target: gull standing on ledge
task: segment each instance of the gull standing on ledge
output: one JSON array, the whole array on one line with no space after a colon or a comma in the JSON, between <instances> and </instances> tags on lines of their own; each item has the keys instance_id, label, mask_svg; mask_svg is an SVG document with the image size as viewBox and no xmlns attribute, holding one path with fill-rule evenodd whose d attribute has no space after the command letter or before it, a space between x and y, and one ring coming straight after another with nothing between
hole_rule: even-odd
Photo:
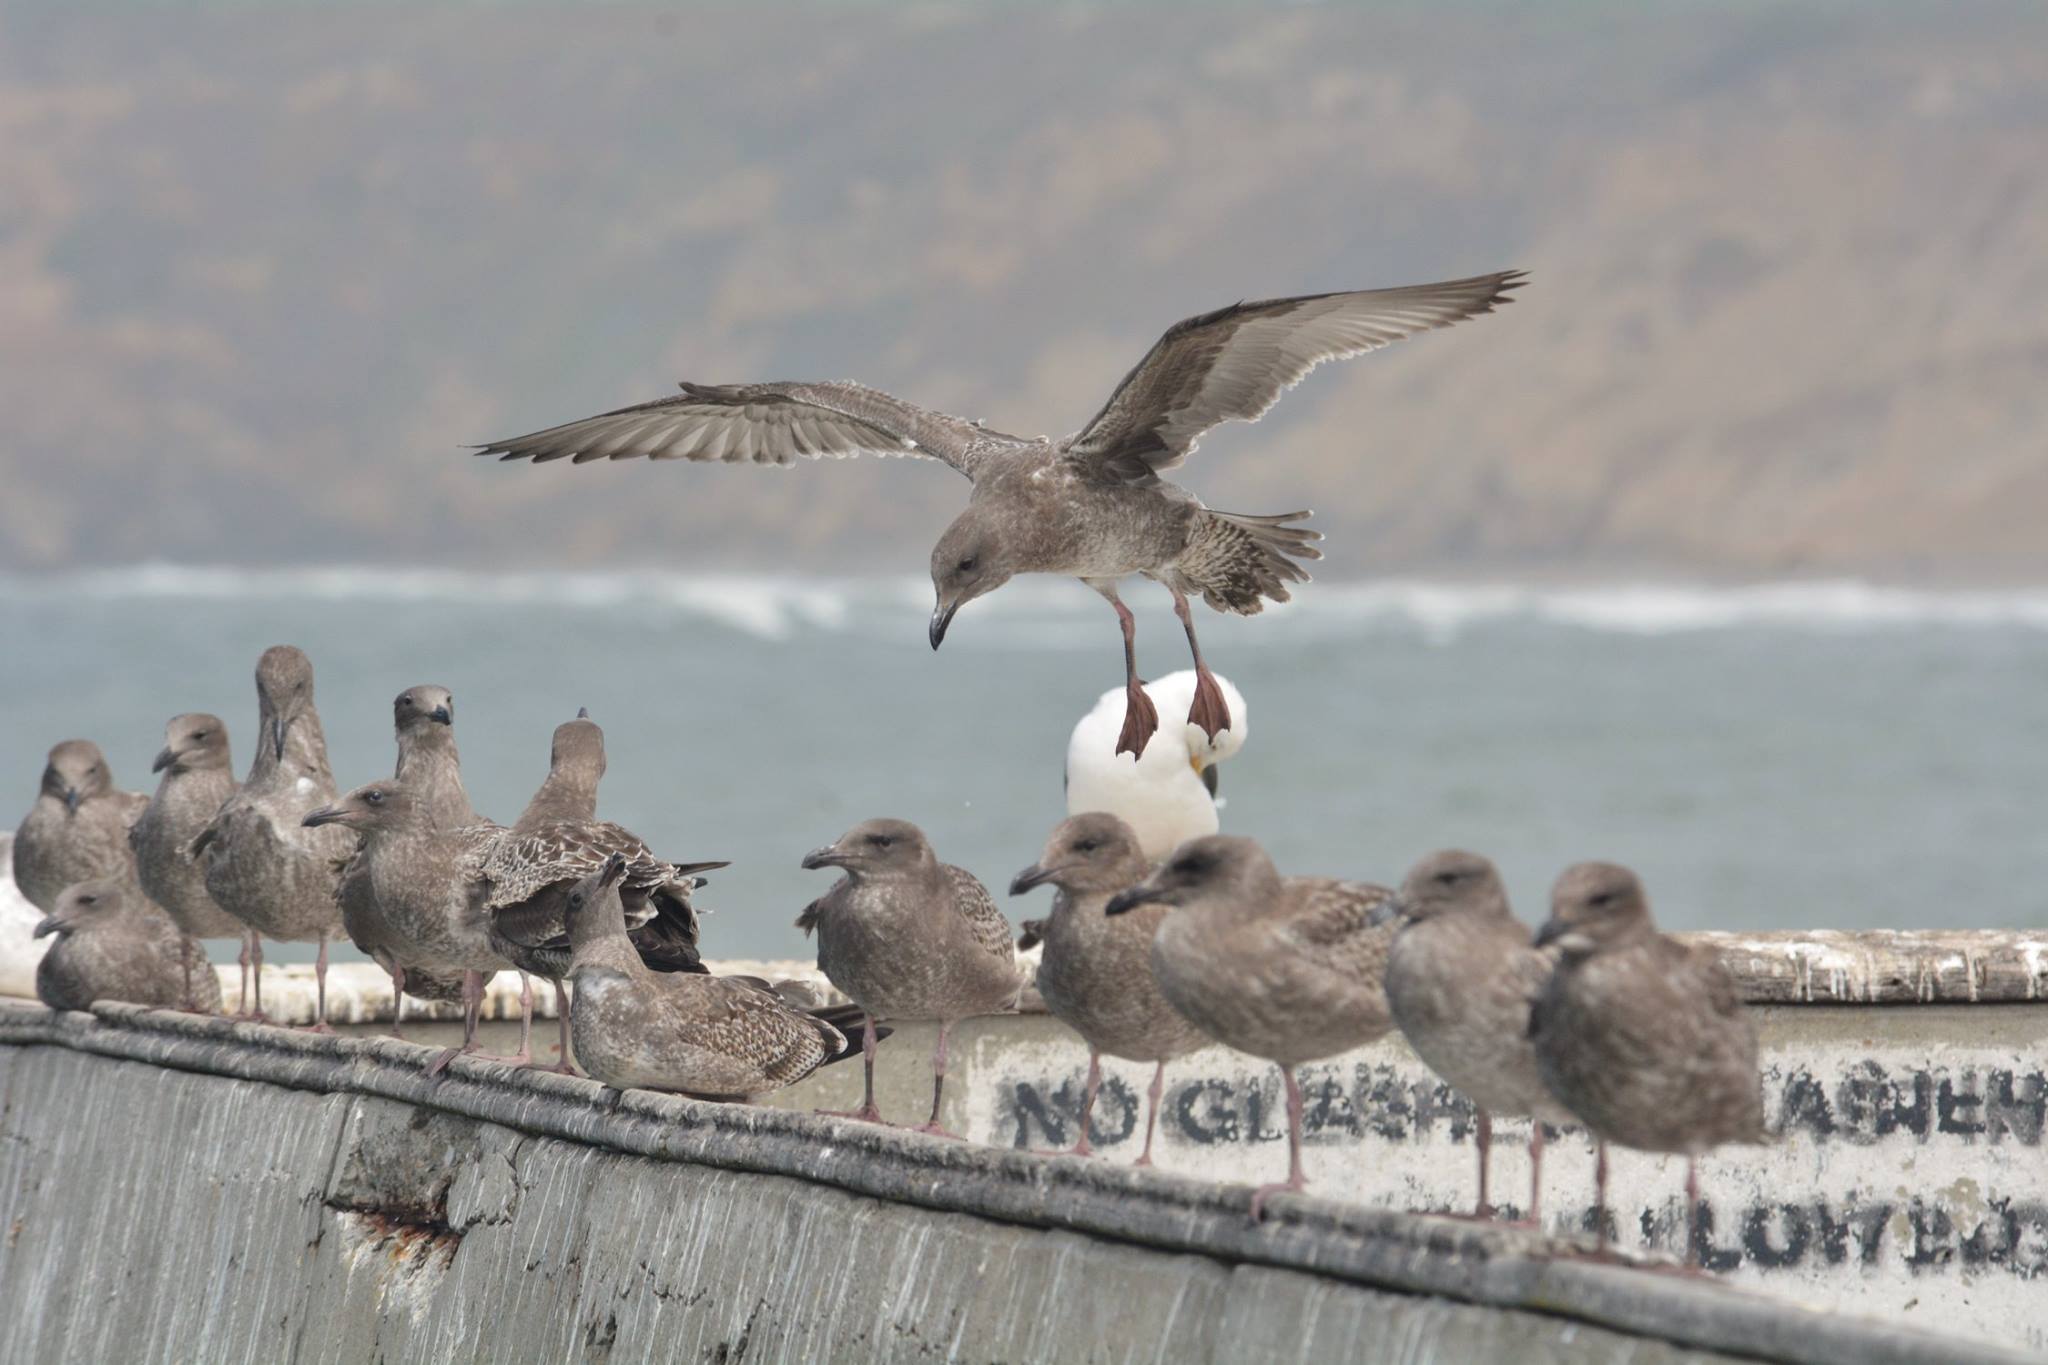
<instances>
[{"instance_id":1,"label":"gull standing on ledge","mask_svg":"<svg viewBox=\"0 0 2048 1365\"><path fill-rule=\"evenodd\" d=\"M37 800L16 831L14 847L14 882L38 909L51 913L65 887L84 880L126 871L133 876L133 859L128 833L150 799L146 795L117 788L101 749L90 740L70 739L50 749Z\"/></svg>"},{"instance_id":2,"label":"gull standing on ledge","mask_svg":"<svg viewBox=\"0 0 2048 1365\"><path fill-rule=\"evenodd\" d=\"M209 823L236 787L227 729L216 715L190 712L173 717L166 725L166 742L152 769L163 774L157 790L128 834L140 887L184 932L196 938L241 938L241 1013L248 1009L251 930L217 905L206 888L206 868L190 853L191 842Z\"/></svg>"},{"instance_id":3,"label":"gull standing on ledge","mask_svg":"<svg viewBox=\"0 0 2048 1365\"><path fill-rule=\"evenodd\" d=\"M974 483L968 506L940 537L929 562L937 599L928 638L938 648L957 609L1024 572L1075 575L1111 602L1122 627L1126 666L1126 713L1115 751L1141 753L1159 722L1136 674L1134 618L1118 596L1118 581L1135 573L1167 585L1187 636L1198 680L1188 719L1212 737L1230 725L1229 709L1200 652L1187 598L1199 594L1215 610L1251 616L1309 577L1300 561L1320 558L1317 533L1293 524L1311 514L1250 515L1215 511L1160 475L1181 465L1207 430L1227 420L1255 421L1318 364L1369 352L1413 334L1491 311L1524 281L1524 271L1509 271L1442 283L1241 303L1182 321L1167 331L1079 432L1062 440L1012 437L851 382L682 383L683 393L477 447L508 460L678 459L784 465L795 460L875 454L939 459Z\"/></svg>"},{"instance_id":4,"label":"gull standing on ledge","mask_svg":"<svg viewBox=\"0 0 2048 1365\"><path fill-rule=\"evenodd\" d=\"M1110 750L1110 741L1121 723L1123 695L1120 689L1108 690L1072 730L1065 767L1066 805L1069 816L1105 811L1127 823L1148 863L1162 860L1184 841L1219 832L1217 766L1240 751L1248 733L1248 710L1240 693L1227 678L1213 674L1233 717L1230 728L1211 738L1193 723L1168 728L1168 738L1131 757ZM1183 670L1141 685L1149 698L1170 715L1191 704L1198 678L1192 670ZM1177 729L1184 743L1171 743Z\"/></svg>"}]
</instances>

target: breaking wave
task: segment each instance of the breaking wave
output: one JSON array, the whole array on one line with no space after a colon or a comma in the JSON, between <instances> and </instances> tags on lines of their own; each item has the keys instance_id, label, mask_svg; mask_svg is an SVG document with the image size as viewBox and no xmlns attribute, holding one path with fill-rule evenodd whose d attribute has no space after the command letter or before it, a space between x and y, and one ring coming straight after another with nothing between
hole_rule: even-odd
<instances>
[{"instance_id":1,"label":"breaking wave","mask_svg":"<svg viewBox=\"0 0 2048 1365\"><path fill-rule=\"evenodd\" d=\"M0 574L0 600L45 603L56 600L302 601L529 607L631 612L702 619L760 639L780 640L804 631L846 631L923 616L931 609L929 584L910 576L840 578L697 572L673 569L540 572L338 566L269 569L145 564L128 567L40 574ZM1538 586L1385 579L1368 582L1318 582L1268 615L1290 634L1333 635L1380 629L1414 631L1432 639L1450 639L1473 629L1524 623L1637 635L1752 629L1852 632L1939 628L2048 628L2048 589L1917 589L1850 580L1805 580L1741 585L1629 584ZM973 608L1033 637L1068 637L1075 621L1104 614L1102 602L1080 585L1055 579L1020 579ZM1126 594L1142 610L1159 590L1140 582Z\"/></svg>"}]
</instances>

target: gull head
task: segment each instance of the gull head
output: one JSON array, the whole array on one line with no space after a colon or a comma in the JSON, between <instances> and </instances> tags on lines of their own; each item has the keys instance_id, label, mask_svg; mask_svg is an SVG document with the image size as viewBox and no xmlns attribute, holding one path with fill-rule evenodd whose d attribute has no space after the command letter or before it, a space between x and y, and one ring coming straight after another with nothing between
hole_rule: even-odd
<instances>
[{"instance_id":1,"label":"gull head","mask_svg":"<svg viewBox=\"0 0 2048 1365\"><path fill-rule=\"evenodd\" d=\"M982 508L971 503L944 532L931 554L931 574L936 600L929 628L929 641L935 650L941 645L952 617L961 606L1002 586L1017 572L1015 557L997 521Z\"/></svg>"},{"instance_id":2,"label":"gull head","mask_svg":"<svg viewBox=\"0 0 2048 1365\"><path fill-rule=\"evenodd\" d=\"M440 685L422 684L407 689L396 697L393 704L395 729L401 734L414 733L430 733L437 727L453 727L453 697L449 689Z\"/></svg>"},{"instance_id":3,"label":"gull head","mask_svg":"<svg viewBox=\"0 0 2048 1365\"><path fill-rule=\"evenodd\" d=\"M51 797L65 805L68 813L75 813L82 801L112 791L113 783L108 766L99 747L90 740L73 739L60 742L49 751L40 786L41 794Z\"/></svg>"},{"instance_id":4,"label":"gull head","mask_svg":"<svg viewBox=\"0 0 2048 1365\"><path fill-rule=\"evenodd\" d=\"M304 827L315 827L336 824L364 833L400 828L424 816L415 794L401 782L386 780L367 784L350 792L331 805L310 811L300 821Z\"/></svg>"},{"instance_id":5,"label":"gull head","mask_svg":"<svg viewBox=\"0 0 2048 1365\"><path fill-rule=\"evenodd\" d=\"M267 732L258 739L272 748L274 757L283 758L286 735L291 725L313 706L313 669L309 658L298 647L278 644L266 650L259 660L256 671L256 681L260 708L265 718Z\"/></svg>"},{"instance_id":6,"label":"gull head","mask_svg":"<svg viewBox=\"0 0 2048 1365\"><path fill-rule=\"evenodd\" d=\"M1409 923L1443 916L1465 916L1483 919L1511 916L1505 893L1495 865L1485 857L1468 851L1451 849L1435 852L1420 860L1407 874L1396 897L1382 902L1372 915L1375 925L1397 918Z\"/></svg>"},{"instance_id":7,"label":"gull head","mask_svg":"<svg viewBox=\"0 0 2048 1365\"><path fill-rule=\"evenodd\" d=\"M1612 863L1582 861L1561 873L1552 890L1551 917L1537 932L1536 945L1556 944L1566 957L1581 957L1620 946L1654 933L1644 888L1634 871Z\"/></svg>"},{"instance_id":8,"label":"gull head","mask_svg":"<svg viewBox=\"0 0 2048 1365\"><path fill-rule=\"evenodd\" d=\"M936 861L927 839L916 825L900 819L877 818L856 825L830 845L812 851L803 858L801 866L809 871L836 866L855 876L880 877L917 871Z\"/></svg>"}]
</instances>

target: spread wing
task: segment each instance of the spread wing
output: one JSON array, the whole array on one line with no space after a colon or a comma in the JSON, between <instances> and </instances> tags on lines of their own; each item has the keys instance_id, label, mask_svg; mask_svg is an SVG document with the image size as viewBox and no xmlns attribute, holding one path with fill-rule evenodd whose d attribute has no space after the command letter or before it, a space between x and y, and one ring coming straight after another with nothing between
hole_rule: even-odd
<instances>
[{"instance_id":1,"label":"spread wing","mask_svg":"<svg viewBox=\"0 0 2048 1365\"><path fill-rule=\"evenodd\" d=\"M922 408L854 382L776 382L724 386L683 383L680 394L476 447L476 453L539 462L568 458L578 464L600 459L679 459L787 466L797 459L848 458L866 455L939 459L972 480L983 456L1019 439L986 431L975 423Z\"/></svg>"},{"instance_id":2,"label":"spread wing","mask_svg":"<svg viewBox=\"0 0 2048 1365\"><path fill-rule=\"evenodd\" d=\"M1015 951L1010 926L985 886L972 874L957 866L947 865L945 869L952 886L954 906L967 921L980 946L1006 964L1013 964Z\"/></svg>"},{"instance_id":3,"label":"spread wing","mask_svg":"<svg viewBox=\"0 0 2048 1365\"><path fill-rule=\"evenodd\" d=\"M1417 332L1443 327L1510 301L1509 292L1523 284L1524 271L1509 271L1460 280L1390 289L1336 293L1239 304L1180 322L1166 332L1071 443L1069 455L1121 480L1140 483L1181 464L1209 428L1228 420L1255 421L1317 365L1378 349Z\"/></svg>"}]
</instances>

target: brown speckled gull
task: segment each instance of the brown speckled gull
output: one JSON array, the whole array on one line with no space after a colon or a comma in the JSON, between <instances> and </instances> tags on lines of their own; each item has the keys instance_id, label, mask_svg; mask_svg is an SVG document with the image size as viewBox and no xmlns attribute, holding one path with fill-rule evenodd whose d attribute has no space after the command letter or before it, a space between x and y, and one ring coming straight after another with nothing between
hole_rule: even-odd
<instances>
[{"instance_id":1,"label":"brown speckled gull","mask_svg":"<svg viewBox=\"0 0 2048 1365\"><path fill-rule=\"evenodd\" d=\"M1167 1002L1150 970L1151 943L1169 907L1150 903L1113 918L1103 912L1110 897L1144 879L1151 868L1130 825L1112 814L1094 812L1070 817L1052 831L1037 863L1019 873L1009 888L1014 896L1048 883L1056 888L1051 915L1043 921L1026 921L1020 947L1044 944L1035 984L1050 1011L1081 1035L1091 1051L1089 1069L1073 1155L1091 1154L1089 1124L1101 1077L1101 1054L1156 1063L1148 1098L1144 1147L1135 1164L1149 1166L1166 1062L1207 1044L1206 1036Z\"/></svg>"},{"instance_id":2,"label":"brown speckled gull","mask_svg":"<svg viewBox=\"0 0 2048 1365\"><path fill-rule=\"evenodd\" d=\"M614 1088L643 1088L724 1100L748 1100L799 1082L821 1066L856 1054L839 1024L851 1022L847 1008L807 1014L784 1003L765 982L750 978L650 971L629 937L618 885L628 871L626 857L615 853L597 870L570 888L563 903L573 957L572 973L577 1002L573 1030L576 1056L592 1077Z\"/></svg>"},{"instance_id":3,"label":"brown speckled gull","mask_svg":"<svg viewBox=\"0 0 2048 1365\"><path fill-rule=\"evenodd\" d=\"M62 891L74 883L130 870L133 861L127 834L149 800L144 794L119 790L100 748L90 740L73 739L60 742L49 751L36 802L17 828L14 845L14 878L21 891L39 910L52 912Z\"/></svg>"},{"instance_id":4,"label":"brown speckled gull","mask_svg":"<svg viewBox=\"0 0 2048 1365\"><path fill-rule=\"evenodd\" d=\"M316 942L317 1031L325 1031L325 980L329 940L343 929L336 895L341 867L353 844L345 829L303 827L302 816L333 801L336 792L315 701L312 663L301 650L280 644L262 654L255 672L260 711L256 750L247 778L193 842L193 852L205 862L207 888L217 905L251 930L254 1018L262 1018L261 937Z\"/></svg>"},{"instance_id":5,"label":"brown speckled gull","mask_svg":"<svg viewBox=\"0 0 2048 1365\"><path fill-rule=\"evenodd\" d=\"M406 974L459 975L464 984L465 1034L463 1046L444 1055L436 1070L457 1052L474 1052L484 977L509 965L491 946L488 914L478 902L476 886L482 861L503 830L484 824L447 829L434 822L425 796L395 779L362 785L331 804L306 813L301 820L306 829L346 829L360 838L360 847L350 859L346 885L352 937L388 969L396 965Z\"/></svg>"},{"instance_id":6,"label":"brown speckled gull","mask_svg":"<svg viewBox=\"0 0 2048 1365\"><path fill-rule=\"evenodd\" d=\"M57 941L38 963L36 983L38 998L54 1009L83 1010L99 999L216 1014L221 1004L219 982L200 945L146 899L125 873L76 883L61 894L48 916L34 929L35 937L57 934Z\"/></svg>"},{"instance_id":7,"label":"brown speckled gull","mask_svg":"<svg viewBox=\"0 0 2048 1365\"><path fill-rule=\"evenodd\" d=\"M429 822L441 830L474 830L464 838L471 844L485 836L474 827L496 828L475 812L462 779L453 728L453 696L444 686L424 684L406 689L394 699L393 710L397 755L393 779L406 788L408 802L421 810ZM388 933L362 839L342 868L337 893L343 927L351 941L391 975L394 994L393 1036L401 1037L405 995L428 1001L467 1002L471 986L480 991L493 973L484 972L472 983L465 968L435 967L421 961L407 961L396 952L406 936Z\"/></svg>"},{"instance_id":8,"label":"brown speckled gull","mask_svg":"<svg viewBox=\"0 0 2048 1365\"><path fill-rule=\"evenodd\" d=\"M1533 947L1529 930L1514 917L1496 867L1482 855L1448 849L1423 858L1406 876L1397 899L1383 905L1381 914L1397 925L1384 979L1392 1015L1420 1059L1477 1107L1478 1192L1475 1213L1483 1219L1494 1215L1488 1196L1492 1116L1531 1116L1529 1221L1540 1226L1543 1126L1573 1123L1572 1115L1551 1096L1541 1077L1529 1033L1530 1009L1555 964L1555 954Z\"/></svg>"},{"instance_id":9,"label":"brown speckled gull","mask_svg":"<svg viewBox=\"0 0 2048 1365\"><path fill-rule=\"evenodd\" d=\"M251 930L218 906L207 889L205 867L191 852L192 841L211 821L236 788L227 729L219 717L204 713L186 713L172 718L166 725L165 743L152 768L162 774L158 788L128 834L141 888L186 933L198 938L237 938L242 941L240 1011L248 1009Z\"/></svg>"},{"instance_id":10,"label":"brown speckled gull","mask_svg":"<svg viewBox=\"0 0 2048 1365\"><path fill-rule=\"evenodd\" d=\"M939 1124L949 1029L963 1018L1013 1009L1023 984L1008 923L983 885L964 869L940 862L921 829L904 820L881 818L857 824L833 844L804 856L804 869L840 868L846 875L799 916L798 927L818 937L818 965L831 982L862 1008L866 1083L863 1105L848 1116L880 1122L873 1091L874 1026L881 1021L933 1020L940 1024L933 1059L933 1103L930 1118L916 1130L951 1137Z\"/></svg>"},{"instance_id":11,"label":"brown speckled gull","mask_svg":"<svg viewBox=\"0 0 2048 1365\"><path fill-rule=\"evenodd\" d=\"M1370 917L1393 893L1376 885L1316 877L1281 877L1263 849L1252 839L1217 835L1186 842L1145 881L1111 898L1105 912L1115 916L1152 902L1171 906L1152 942L1151 969L1166 1000L1208 1035L1240 1051L1273 1061L1282 1069L1289 1121L1289 1175L1287 1181L1258 1188L1251 1199L1251 1216L1260 1218L1270 1194L1302 1190L1306 1183L1301 1161L1303 1106L1296 1070L1301 1064L1351 1050L1383 1036L1393 1026L1382 982L1392 926L1372 926Z\"/></svg>"},{"instance_id":12,"label":"brown speckled gull","mask_svg":"<svg viewBox=\"0 0 2048 1365\"><path fill-rule=\"evenodd\" d=\"M1538 932L1536 943L1555 945L1562 958L1537 999L1530 1026L1541 1074L1552 1094L1598 1138L1596 1218L1605 1238L1606 1143L1687 1156L1688 1263L1698 1254L1698 1156L1723 1143L1766 1143L1756 1034L1733 978L1709 949L1684 945L1656 931L1641 882L1630 869L1590 861L1567 868L1553 888L1551 917Z\"/></svg>"},{"instance_id":13,"label":"brown speckled gull","mask_svg":"<svg viewBox=\"0 0 2048 1365\"><path fill-rule=\"evenodd\" d=\"M587 711L579 710L578 717L557 727L552 735L549 771L512 828L521 832L559 821L588 821L596 819L598 787L607 767L602 729L589 719Z\"/></svg>"},{"instance_id":14,"label":"brown speckled gull","mask_svg":"<svg viewBox=\"0 0 2048 1365\"><path fill-rule=\"evenodd\" d=\"M974 483L968 506L942 535L929 560L937 598L928 637L936 650L956 610L1024 572L1075 575L1110 601L1121 623L1125 649L1127 713L1116 751L1142 752L1158 721L1137 677L1133 618L1118 596L1118 581L1137 573L1169 587L1200 679L1188 718L1212 738L1230 723L1228 707L1202 659L1187 598L1198 594L1218 611L1249 615L1290 596L1288 584L1309 578L1301 562L1320 558L1316 533L1294 524L1310 514L1246 515L1214 511L1160 475L1181 465L1207 430L1227 420L1255 421L1315 367L1494 310L1523 282L1523 272L1511 271L1433 284L1245 302L1184 320L1166 331L1081 431L1062 440L1012 437L851 382L684 383L680 394L480 446L477 453L532 460L664 459L786 465L795 460L872 455L936 458Z\"/></svg>"}]
</instances>

